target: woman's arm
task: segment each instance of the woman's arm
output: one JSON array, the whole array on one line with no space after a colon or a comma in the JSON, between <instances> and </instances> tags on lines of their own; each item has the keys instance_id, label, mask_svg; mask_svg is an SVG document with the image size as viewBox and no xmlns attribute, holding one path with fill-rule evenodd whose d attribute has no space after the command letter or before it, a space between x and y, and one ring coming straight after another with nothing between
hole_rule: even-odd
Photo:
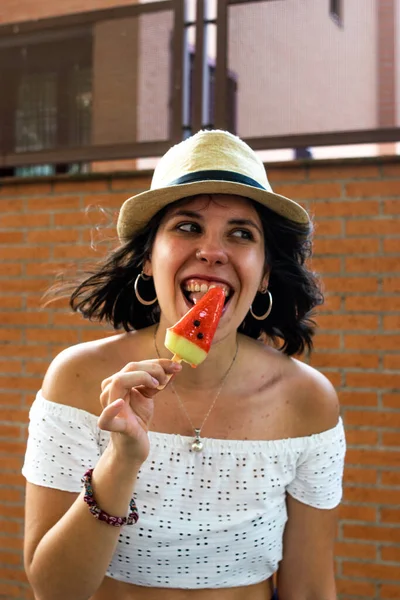
<instances>
[{"instance_id":1,"label":"woman's arm","mask_svg":"<svg viewBox=\"0 0 400 600\"><path fill-rule=\"evenodd\" d=\"M111 526L94 518L83 498L83 492L79 495L27 483L26 495L24 555L26 573L38 600L88 600L101 584L117 544L120 528ZM115 453L109 446L100 459L93 472L93 488L96 501L102 509L112 515L123 516L127 514L132 492L139 468Z\"/></svg>"},{"instance_id":2,"label":"woman's arm","mask_svg":"<svg viewBox=\"0 0 400 600\"><path fill-rule=\"evenodd\" d=\"M314 508L302 503L288 495L287 500L288 519L283 540L283 557L278 572L278 600L337 600L334 571L334 543L336 531L337 515L337 509L325 510Z\"/></svg>"}]
</instances>

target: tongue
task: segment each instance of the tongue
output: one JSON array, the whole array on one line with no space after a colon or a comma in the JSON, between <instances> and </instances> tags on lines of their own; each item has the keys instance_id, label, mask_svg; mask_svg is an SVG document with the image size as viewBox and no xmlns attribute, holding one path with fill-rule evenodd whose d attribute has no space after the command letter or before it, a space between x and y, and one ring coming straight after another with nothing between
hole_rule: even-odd
<instances>
[{"instance_id":1,"label":"tongue","mask_svg":"<svg viewBox=\"0 0 400 600\"><path fill-rule=\"evenodd\" d=\"M192 303L195 304L204 296L206 292L192 292L189 294L189 298Z\"/></svg>"}]
</instances>

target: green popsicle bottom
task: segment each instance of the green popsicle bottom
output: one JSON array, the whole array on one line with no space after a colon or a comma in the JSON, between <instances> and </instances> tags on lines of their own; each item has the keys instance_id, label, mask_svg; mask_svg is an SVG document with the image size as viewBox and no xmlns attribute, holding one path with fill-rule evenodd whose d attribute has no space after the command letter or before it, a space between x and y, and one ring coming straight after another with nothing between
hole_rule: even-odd
<instances>
[{"instance_id":1,"label":"green popsicle bottom","mask_svg":"<svg viewBox=\"0 0 400 600\"><path fill-rule=\"evenodd\" d=\"M207 352L192 342L168 329L166 330L165 347L174 354L178 355L182 360L194 366L196 366L203 362L207 356Z\"/></svg>"}]
</instances>

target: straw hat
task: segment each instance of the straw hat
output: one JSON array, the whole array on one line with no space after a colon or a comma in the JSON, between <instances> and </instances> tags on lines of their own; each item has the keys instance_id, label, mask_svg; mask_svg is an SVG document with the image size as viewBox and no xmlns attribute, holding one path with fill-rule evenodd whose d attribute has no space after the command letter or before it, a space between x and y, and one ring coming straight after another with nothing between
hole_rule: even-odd
<instances>
[{"instance_id":1,"label":"straw hat","mask_svg":"<svg viewBox=\"0 0 400 600\"><path fill-rule=\"evenodd\" d=\"M118 235L121 241L127 241L151 219L160 209L177 200L200 194L222 194L237 195L254 200L283 216L300 223L309 223L308 213L297 203L272 191L262 162L253 150L239 138L228 132L220 130L202 130L193 136L170 148L157 164L149 190L127 199L122 206L119 215L117 226Z\"/></svg>"}]
</instances>

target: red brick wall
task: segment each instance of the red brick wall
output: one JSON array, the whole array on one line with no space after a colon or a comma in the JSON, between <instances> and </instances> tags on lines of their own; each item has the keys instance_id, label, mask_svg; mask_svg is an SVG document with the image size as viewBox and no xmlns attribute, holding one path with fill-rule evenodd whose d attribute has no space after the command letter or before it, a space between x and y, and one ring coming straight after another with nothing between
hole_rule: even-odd
<instances>
[{"instance_id":1,"label":"red brick wall","mask_svg":"<svg viewBox=\"0 0 400 600\"><path fill-rule=\"evenodd\" d=\"M400 298L400 221L400 161L379 158L371 160L273 166L268 173L276 191L300 200L316 216L316 231L314 267L323 275L328 299L318 318L320 328L312 363L329 377L339 391L349 444L345 477L345 493L341 511L336 552L338 588L341 600L392 600L400 598L400 378ZM28 411L50 359L62 348L104 334L104 329L81 321L76 315L69 315L61 305L39 311L40 294L53 280L53 273L90 254L90 227L99 220L92 211L88 218L83 214L86 206L100 204L115 212L125 198L148 185L148 177L133 175L124 178L114 175L83 179L51 179L42 183L18 181L6 183L0 189L0 482L0 598L30 598L22 567L23 512L24 482L20 472L26 437ZM111 225L104 216L103 226ZM96 255L101 255L103 244Z\"/></svg>"}]
</instances>

